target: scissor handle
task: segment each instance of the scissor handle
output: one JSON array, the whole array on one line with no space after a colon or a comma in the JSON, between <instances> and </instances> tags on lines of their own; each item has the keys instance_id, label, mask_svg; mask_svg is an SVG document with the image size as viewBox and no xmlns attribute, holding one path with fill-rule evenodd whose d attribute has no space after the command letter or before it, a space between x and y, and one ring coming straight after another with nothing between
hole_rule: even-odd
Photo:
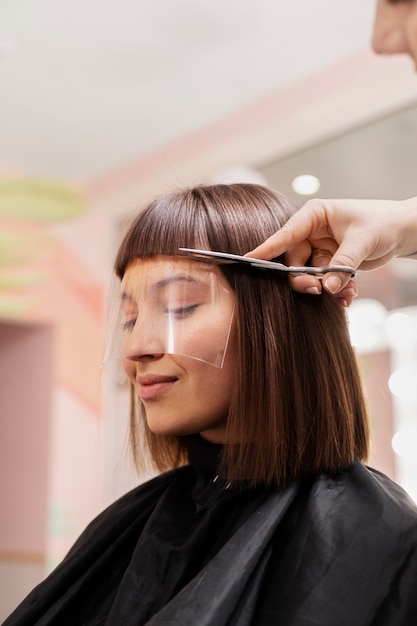
<instances>
[{"instance_id":1,"label":"scissor handle","mask_svg":"<svg viewBox=\"0 0 417 626\"><path fill-rule=\"evenodd\" d=\"M312 275L320 279L324 277L326 273L334 272L338 272L349 273L353 279L356 275L358 271L354 268L349 266L337 265L328 265L320 267L304 266L299 267L293 266L287 266L287 271L293 275L301 275L305 274Z\"/></svg>"}]
</instances>

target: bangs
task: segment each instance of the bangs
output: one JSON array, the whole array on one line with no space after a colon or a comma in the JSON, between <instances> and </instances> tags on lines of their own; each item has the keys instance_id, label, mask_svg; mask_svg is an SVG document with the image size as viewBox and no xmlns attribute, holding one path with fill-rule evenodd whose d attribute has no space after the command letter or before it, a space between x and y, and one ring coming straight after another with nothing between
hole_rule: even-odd
<instances>
[{"instance_id":1,"label":"bangs","mask_svg":"<svg viewBox=\"0 0 417 626\"><path fill-rule=\"evenodd\" d=\"M178 247L202 247L207 246L207 238L199 233L205 233L204 218L196 207L185 207L178 197L172 195L169 199L165 197L154 201L143 210L131 225L122 243L115 261L115 271L119 278L122 278L128 265L133 259L142 258L147 258L158 255L174 256L178 254Z\"/></svg>"},{"instance_id":2,"label":"bangs","mask_svg":"<svg viewBox=\"0 0 417 626\"><path fill-rule=\"evenodd\" d=\"M179 247L207 249L243 255L277 231L296 209L286 198L261 186L249 184L237 184L233 185L216 185L208 187L200 187L169 194L155 200L142 211L131 225L120 247L115 263L115 271L118 277L122 278L128 265L133 259L150 257L158 255L177 256Z\"/></svg>"}]
</instances>

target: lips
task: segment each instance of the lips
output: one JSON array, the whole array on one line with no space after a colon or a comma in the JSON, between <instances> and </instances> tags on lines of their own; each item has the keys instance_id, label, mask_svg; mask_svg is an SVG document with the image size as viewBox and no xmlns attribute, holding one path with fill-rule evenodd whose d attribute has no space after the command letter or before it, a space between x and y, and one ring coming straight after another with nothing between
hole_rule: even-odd
<instances>
[{"instance_id":1,"label":"lips","mask_svg":"<svg viewBox=\"0 0 417 626\"><path fill-rule=\"evenodd\" d=\"M147 375L138 376L137 381L139 385L139 395L142 400L146 400L158 397L169 390L174 385L178 378L174 376L165 376L150 374L145 374Z\"/></svg>"}]
</instances>

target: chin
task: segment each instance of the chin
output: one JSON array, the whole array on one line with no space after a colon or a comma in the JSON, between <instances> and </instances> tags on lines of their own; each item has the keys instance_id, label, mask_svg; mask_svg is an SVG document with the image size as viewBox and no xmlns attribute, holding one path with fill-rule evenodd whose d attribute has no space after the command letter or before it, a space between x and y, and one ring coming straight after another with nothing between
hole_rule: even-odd
<instances>
[{"instance_id":1,"label":"chin","mask_svg":"<svg viewBox=\"0 0 417 626\"><path fill-rule=\"evenodd\" d=\"M171 423L162 423L158 420L147 419L147 424L150 431L156 435L163 436L183 436L193 434L200 432L194 427L188 427L179 424L175 425Z\"/></svg>"}]
</instances>

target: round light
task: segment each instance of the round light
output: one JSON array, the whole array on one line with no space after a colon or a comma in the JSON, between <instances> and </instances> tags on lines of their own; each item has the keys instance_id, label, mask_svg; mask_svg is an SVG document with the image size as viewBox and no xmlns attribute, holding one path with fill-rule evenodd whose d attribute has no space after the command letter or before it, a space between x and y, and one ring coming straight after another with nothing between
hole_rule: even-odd
<instances>
[{"instance_id":1,"label":"round light","mask_svg":"<svg viewBox=\"0 0 417 626\"><path fill-rule=\"evenodd\" d=\"M386 321L386 331L390 340L393 345L409 345L416 333L417 329L413 324L413 322L410 316L403 312L396 312L389 315Z\"/></svg>"},{"instance_id":2,"label":"round light","mask_svg":"<svg viewBox=\"0 0 417 626\"><path fill-rule=\"evenodd\" d=\"M320 186L320 180L316 176L308 174L303 174L305 175L300 175L294 178L292 182L292 188L297 194L304 195L310 195L314 194L319 190Z\"/></svg>"},{"instance_id":3,"label":"round light","mask_svg":"<svg viewBox=\"0 0 417 626\"><path fill-rule=\"evenodd\" d=\"M353 305L347 311L349 322L349 331L352 344L360 351L369 352L385 348L386 344L386 335L384 326L387 314L387 310L383 304L376 299L360 298L351 304Z\"/></svg>"},{"instance_id":4,"label":"round light","mask_svg":"<svg viewBox=\"0 0 417 626\"><path fill-rule=\"evenodd\" d=\"M395 453L400 456L404 458L415 459L415 455L417 447L417 428L413 427L411 428L407 428L400 430L394 434L392 441L392 447Z\"/></svg>"},{"instance_id":5,"label":"round light","mask_svg":"<svg viewBox=\"0 0 417 626\"><path fill-rule=\"evenodd\" d=\"M403 400L412 401L415 396L415 386L417 378L417 372L414 367L399 369L393 372L390 377L388 383L389 388L392 394Z\"/></svg>"}]
</instances>

